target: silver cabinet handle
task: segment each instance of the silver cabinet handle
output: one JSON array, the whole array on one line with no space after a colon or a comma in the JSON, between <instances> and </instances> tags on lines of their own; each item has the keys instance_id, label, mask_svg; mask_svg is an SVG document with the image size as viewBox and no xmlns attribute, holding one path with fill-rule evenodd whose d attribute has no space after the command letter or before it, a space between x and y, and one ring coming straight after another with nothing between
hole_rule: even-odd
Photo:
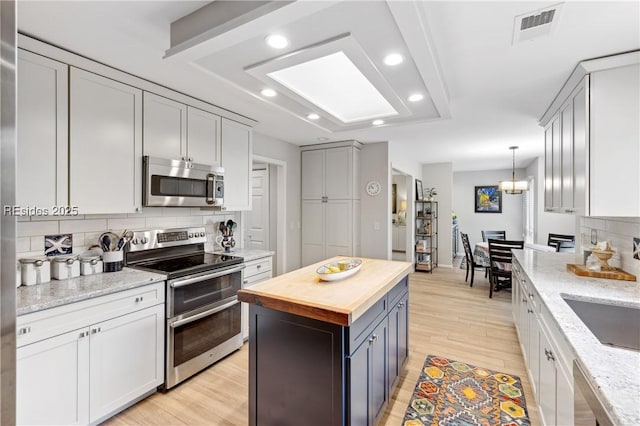
<instances>
[{"instance_id":1,"label":"silver cabinet handle","mask_svg":"<svg viewBox=\"0 0 640 426\"><path fill-rule=\"evenodd\" d=\"M240 303L237 299L237 297L234 297L234 300L225 304L211 309L189 317L181 320L179 320L169 324L170 327L175 329L175 328L191 323L208 316L224 310L238 303Z\"/></svg>"},{"instance_id":2,"label":"silver cabinet handle","mask_svg":"<svg viewBox=\"0 0 640 426\"><path fill-rule=\"evenodd\" d=\"M405 304L405 302L400 302L398 305L398 307L403 307Z\"/></svg>"},{"instance_id":3,"label":"silver cabinet handle","mask_svg":"<svg viewBox=\"0 0 640 426\"><path fill-rule=\"evenodd\" d=\"M535 312L533 310L529 309L527 309L527 312L531 314L531 313Z\"/></svg>"},{"instance_id":4,"label":"silver cabinet handle","mask_svg":"<svg viewBox=\"0 0 640 426\"><path fill-rule=\"evenodd\" d=\"M89 335L89 332L82 332L79 334L79 338L83 338Z\"/></svg>"},{"instance_id":5,"label":"silver cabinet handle","mask_svg":"<svg viewBox=\"0 0 640 426\"><path fill-rule=\"evenodd\" d=\"M144 298L143 296L140 296L135 298L135 303L141 302L145 299Z\"/></svg>"},{"instance_id":6,"label":"silver cabinet handle","mask_svg":"<svg viewBox=\"0 0 640 426\"><path fill-rule=\"evenodd\" d=\"M257 269L260 269L262 265L258 264L257 267Z\"/></svg>"},{"instance_id":7,"label":"silver cabinet handle","mask_svg":"<svg viewBox=\"0 0 640 426\"><path fill-rule=\"evenodd\" d=\"M199 282L209 279L218 277L240 271L245 268L244 264L236 267L232 267L219 270L215 273L209 274L205 274L201 276L197 276L192 278L182 279L178 279L169 281L169 286L172 288L177 288L182 287Z\"/></svg>"},{"instance_id":8,"label":"silver cabinet handle","mask_svg":"<svg viewBox=\"0 0 640 426\"><path fill-rule=\"evenodd\" d=\"M244 281L243 279L243 284L248 284L249 282L246 278Z\"/></svg>"},{"instance_id":9,"label":"silver cabinet handle","mask_svg":"<svg viewBox=\"0 0 640 426\"><path fill-rule=\"evenodd\" d=\"M91 330L92 335L93 334L96 334L100 332L101 332L101 327L98 327Z\"/></svg>"},{"instance_id":10,"label":"silver cabinet handle","mask_svg":"<svg viewBox=\"0 0 640 426\"><path fill-rule=\"evenodd\" d=\"M31 327L23 327L18 330L18 335L23 335L27 334L31 332Z\"/></svg>"}]
</instances>

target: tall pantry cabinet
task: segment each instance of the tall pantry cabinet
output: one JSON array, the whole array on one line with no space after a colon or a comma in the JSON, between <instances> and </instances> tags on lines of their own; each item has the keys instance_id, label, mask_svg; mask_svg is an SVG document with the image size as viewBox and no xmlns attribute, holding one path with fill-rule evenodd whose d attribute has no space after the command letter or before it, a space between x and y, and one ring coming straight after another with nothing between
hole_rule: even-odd
<instances>
[{"instance_id":1,"label":"tall pantry cabinet","mask_svg":"<svg viewBox=\"0 0 640 426\"><path fill-rule=\"evenodd\" d=\"M360 142L348 141L303 147L301 164L302 174L302 265L305 266L338 255L357 256L360 252L360 231L359 227L360 205L359 177L360 173Z\"/></svg>"}]
</instances>

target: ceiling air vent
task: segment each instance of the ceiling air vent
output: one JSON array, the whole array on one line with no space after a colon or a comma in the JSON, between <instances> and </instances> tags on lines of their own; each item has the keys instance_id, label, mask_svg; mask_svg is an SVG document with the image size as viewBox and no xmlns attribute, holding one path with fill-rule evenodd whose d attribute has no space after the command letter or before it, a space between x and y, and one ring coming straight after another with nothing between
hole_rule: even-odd
<instances>
[{"instance_id":1,"label":"ceiling air vent","mask_svg":"<svg viewBox=\"0 0 640 426\"><path fill-rule=\"evenodd\" d=\"M516 16L514 23L513 44L541 37L546 36L553 32L557 24L562 3Z\"/></svg>"}]
</instances>

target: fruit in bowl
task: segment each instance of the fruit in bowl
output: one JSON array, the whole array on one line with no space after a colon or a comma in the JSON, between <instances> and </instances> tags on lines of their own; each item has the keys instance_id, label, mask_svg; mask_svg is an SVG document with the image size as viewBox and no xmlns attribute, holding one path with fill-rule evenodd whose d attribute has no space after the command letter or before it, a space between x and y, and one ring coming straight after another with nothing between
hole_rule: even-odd
<instances>
[{"instance_id":1,"label":"fruit in bowl","mask_svg":"<svg viewBox=\"0 0 640 426\"><path fill-rule=\"evenodd\" d=\"M354 274L360 269L362 262L360 259L346 259L326 264L318 268L316 272L320 279L326 281L333 281L345 278Z\"/></svg>"}]
</instances>

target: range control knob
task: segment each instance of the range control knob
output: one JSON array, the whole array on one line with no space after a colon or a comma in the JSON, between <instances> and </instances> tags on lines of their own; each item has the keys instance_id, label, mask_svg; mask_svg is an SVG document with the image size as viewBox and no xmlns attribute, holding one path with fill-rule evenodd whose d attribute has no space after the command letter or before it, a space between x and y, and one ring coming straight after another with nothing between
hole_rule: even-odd
<instances>
[{"instance_id":1,"label":"range control knob","mask_svg":"<svg viewBox=\"0 0 640 426\"><path fill-rule=\"evenodd\" d=\"M135 238L130 242L134 245L137 245L139 242L137 238Z\"/></svg>"},{"instance_id":2,"label":"range control knob","mask_svg":"<svg viewBox=\"0 0 640 426\"><path fill-rule=\"evenodd\" d=\"M200 235L200 237L205 237L205 232L201 232Z\"/></svg>"},{"instance_id":3,"label":"range control knob","mask_svg":"<svg viewBox=\"0 0 640 426\"><path fill-rule=\"evenodd\" d=\"M142 237L140 241L142 245L143 244L147 244L148 243L148 239L146 237Z\"/></svg>"}]
</instances>

